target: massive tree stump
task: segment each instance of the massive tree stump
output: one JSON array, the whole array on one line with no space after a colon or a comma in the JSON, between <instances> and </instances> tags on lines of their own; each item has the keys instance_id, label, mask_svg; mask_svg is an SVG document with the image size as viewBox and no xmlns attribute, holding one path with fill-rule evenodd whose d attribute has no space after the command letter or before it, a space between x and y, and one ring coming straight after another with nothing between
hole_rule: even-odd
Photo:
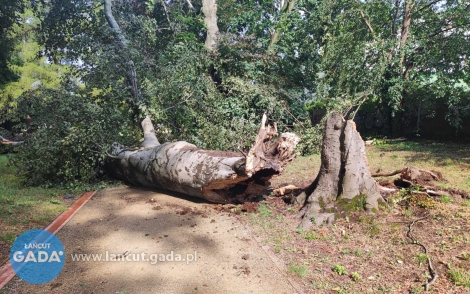
<instances>
[{"instance_id":1,"label":"massive tree stump","mask_svg":"<svg viewBox=\"0 0 470 294\"><path fill-rule=\"evenodd\" d=\"M341 208L336 205L339 200L342 204L355 201L363 204L365 210L372 212L378 209L379 200L383 200L376 183L371 176L366 156L364 143L355 126L353 120L345 121L341 114L333 113L327 118L321 155L321 168L317 177L309 188L297 198L304 205L301 211L302 220L299 228L306 229L314 224L331 223L335 218L335 214L341 213Z\"/></svg>"},{"instance_id":2,"label":"massive tree stump","mask_svg":"<svg viewBox=\"0 0 470 294\"><path fill-rule=\"evenodd\" d=\"M270 180L272 176L281 172L284 166L294 158L293 150L300 139L297 135L290 133L282 133L274 143L270 143L277 133L276 127L266 126L266 116L264 116L257 136L253 145L248 154L198 149L195 145L185 142L176 142L160 144L156 138L154 128L148 116L142 123L144 131L144 141L141 148L130 149L114 143L106 168L114 177L132 184L169 190L203 198L209 201L219 203L239 203L252 200L258 197L261 191L270 185Z\"/></svg>"}]
</instances>

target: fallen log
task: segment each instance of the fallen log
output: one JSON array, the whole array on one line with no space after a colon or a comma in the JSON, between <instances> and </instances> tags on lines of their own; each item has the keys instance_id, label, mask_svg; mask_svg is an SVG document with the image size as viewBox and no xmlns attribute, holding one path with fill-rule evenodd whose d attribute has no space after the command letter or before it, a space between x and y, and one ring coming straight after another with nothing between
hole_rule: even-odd
<instances>
[{"instance_id":1,"label":"fallen log","mask_svg":"<svg viewBox=\"0 0 470 294\"><path fill-rule=\"evenodd\" d=\"M4 145L8 145L17 146L21 145L25 142L23 141L12 141L5 138L1 136L0 137L0 144Z\"/></svg>"},{"instance_id":2,"label":"fallen log","mask_svg":"<svg viewBox=\"0 0 470 294\"><path fill-rule=\"evenodd\" d=\"M190 143L180 141L160 144L155 135L155 131L149 117L144 118L142 125L144 132L144 140L140 148L136 150L127 148L117 143L113 144L106 166L110 174L119 179L135 185L171 190L202 198L212 202L221 203L240 203L253 200L259 196L260 192L269 186L271 177L282 172L284 166L297 155L292 152L300 139L297 135L290 133L282 133L273 144L272 140L278 132L276 126L266 126L266 115L264 115L254 143L247 154L221 151L203 150Z\"/></svg>"}]
</instances>

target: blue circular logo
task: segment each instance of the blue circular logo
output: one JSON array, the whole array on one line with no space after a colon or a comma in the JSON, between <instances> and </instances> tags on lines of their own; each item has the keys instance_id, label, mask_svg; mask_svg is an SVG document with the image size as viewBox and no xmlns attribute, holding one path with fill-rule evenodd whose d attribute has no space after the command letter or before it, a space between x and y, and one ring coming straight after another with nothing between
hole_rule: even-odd
<instances>
[{"instance_id":1,"label":"blue circular logo","mask_svg":"<svg viewBox=\"0 0 470 294\"><path fill-rule=\"evenodd\" d=\"M56 278L63 268L65 261L65 250L60 240L54 235L48 231L37 229L26 231L15 240L10 252L10 261L13 269L18 276L23 280L29 283L36 284L41 284L46 283Z\"/></svg>"}]
</instances>

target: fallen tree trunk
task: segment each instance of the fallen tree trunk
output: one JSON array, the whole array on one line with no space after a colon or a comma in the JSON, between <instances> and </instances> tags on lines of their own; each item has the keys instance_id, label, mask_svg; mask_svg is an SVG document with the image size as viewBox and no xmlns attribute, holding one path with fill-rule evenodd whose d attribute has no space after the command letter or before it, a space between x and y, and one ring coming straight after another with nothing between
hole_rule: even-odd
<instances>
[{"instance_id":1,"label":"fallen tree trunk","mask_svg":"<svg viewBox=\"0 0 470 294\"><path fill-rule=\"evenodd\" d=\"M281 172L284 166L294 158L293 150L300 139L297 135L290 133L282 133L272 145L271 141L277 130L269 126L265 126L266 116L264 116L254 144L247 155L240 153L205 150L199 149L195 145L185 142L177 142L158 144L152 124L148 116L142 123L145 138L141 148L135 149L126 148L118 144L114 144L106 168L114 177L132 184L165 189L203 198L209 201L219 203L239 203L252 200L258 197L260 192L270 185L270 180L272 176Z\"/></svg>"}]
</instances>

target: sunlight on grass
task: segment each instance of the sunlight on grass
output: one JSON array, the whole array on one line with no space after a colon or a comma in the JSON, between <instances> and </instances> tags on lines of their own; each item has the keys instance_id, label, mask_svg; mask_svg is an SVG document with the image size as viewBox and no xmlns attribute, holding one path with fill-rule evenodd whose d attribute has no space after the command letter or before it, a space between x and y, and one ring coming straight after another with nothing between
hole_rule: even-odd
<instances>
[{"instance_id":1,"label":"sunlight on grass","mask_svg":"<svg viewBox=\"0 0 470 294\"><path fill-rule=\"evenodd\" d=\"M59 189L47 189L39 187L27 187L23 185L21 179L17 176L15 167L8 164L8 155L0 155L0 232L1 230L0 241L7 243L12 243L17 236L28 229L37 228L43 228L68 207L68 204L60 200L62 195L66 194L67 191Z\"/></svg>"},{"instance_id":2,"label":"sunlight on grass","mask_svg":"<svg viewBox=\"0 0 470 294\"><path fill-rule=\"evenodd\" d=\"M446 182L438 183L437 184L444 187L462 189L470 192L470 148L468 144L448 143L443 143L428 141L406 141L402 142L395 142L387 143L375 146L368 146L366 152L372 172L390 172L403 167L412 165L425 170L435 170L441 172Z\"/></svg>"}]
</instances>

